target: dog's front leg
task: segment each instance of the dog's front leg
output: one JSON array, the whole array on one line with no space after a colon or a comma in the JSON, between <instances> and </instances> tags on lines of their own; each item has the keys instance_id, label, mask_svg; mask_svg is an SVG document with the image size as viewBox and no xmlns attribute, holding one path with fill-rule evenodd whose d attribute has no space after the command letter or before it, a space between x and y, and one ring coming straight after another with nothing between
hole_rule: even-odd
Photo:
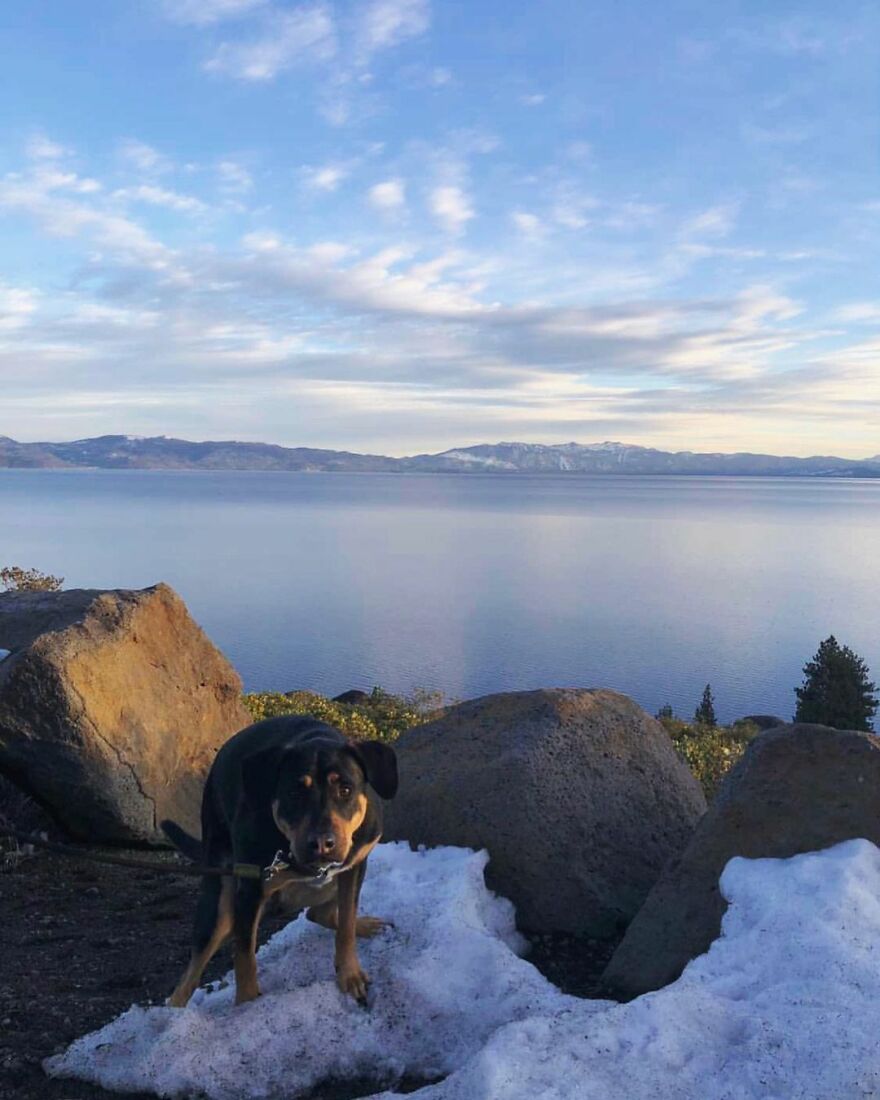
<instances>
[{"instance_id":1,"label":"dog's front leg","mask_svg":"<svg viewBox=\"0 0 880 1100\"><path fill-rule=\"evenodd\" d=\"M338 877L338 911L335 946L335 965L338 985L343 992L352 996L361 1005L366 1005L369 976L361 968L356 949L357 909L360 891L366 868L366 859Z\"/></svg>"},{"instance_id":2,"label":"dog's front leg","mask_svg":"<svg viewBox=\"0 0 880 1100\"><path fill-rule=\"evenodd\" d=\"M234 907L234 967L236 986L236 1005L253 1000L260 995L255 954L258 927L264 900L262 882L250 879L238 879Z\"/></svg>"}]
</instances>

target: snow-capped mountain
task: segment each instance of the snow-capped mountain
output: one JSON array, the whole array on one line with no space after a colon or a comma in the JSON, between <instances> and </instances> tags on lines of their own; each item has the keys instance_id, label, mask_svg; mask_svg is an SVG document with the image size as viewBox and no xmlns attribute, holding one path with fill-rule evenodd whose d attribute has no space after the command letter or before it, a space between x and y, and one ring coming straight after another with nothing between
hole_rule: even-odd
<instances>
[{"instance_id":1,"label":"snow-capped mountain","mask_svg":"<svg viewBox=\"0 0 880 1100\"><path fill-rule=\"evenodd\" d=\"M822 456L803 458L744 453L671 452L618 442L543 444L508 442L460 447L439 453L400 458L302 447L290 448L268 444L232 441L195 442L165 437L111 435L65 442L22 443L0 435L0 467L40 468L195 469L384 472L438 472L504 474L514 473L719 475L762 476L880 477L880 456L862 460Z\"/></svg>"}]
</instances>

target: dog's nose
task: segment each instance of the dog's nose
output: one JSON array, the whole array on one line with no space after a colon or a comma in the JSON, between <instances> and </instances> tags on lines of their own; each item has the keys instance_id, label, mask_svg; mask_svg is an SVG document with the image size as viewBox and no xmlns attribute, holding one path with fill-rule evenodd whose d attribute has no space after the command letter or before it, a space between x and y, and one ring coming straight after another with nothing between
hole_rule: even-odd
<instances>
[{"instance_id":1,"label":"dog's nose","mask_svg":"<svg viewBox=\"0 0 880 1100\"><path fill-rule=\"evenodd\" d=\"M313 856L320 857L331 855L335 847L335 836L331 833L314 834L309 845Z\"/></svg>"}]
</instances>

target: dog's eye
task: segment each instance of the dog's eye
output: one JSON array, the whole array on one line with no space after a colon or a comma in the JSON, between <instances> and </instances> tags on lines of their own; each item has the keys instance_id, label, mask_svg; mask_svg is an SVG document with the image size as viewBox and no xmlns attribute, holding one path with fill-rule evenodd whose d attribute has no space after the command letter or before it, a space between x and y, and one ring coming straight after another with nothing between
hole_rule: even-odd
<instances>
[{"instance_id":1,"label":"dog's eye","mask_svg":"<svg viewBox=\"0 0 880 1100\"><path fill-rule=\"evenodd\" d=\"M346 798L350 796L352 792L352 787L348 785L344 784L340 784L337 789L340 796Z\"/></svg>"}]
</instances>

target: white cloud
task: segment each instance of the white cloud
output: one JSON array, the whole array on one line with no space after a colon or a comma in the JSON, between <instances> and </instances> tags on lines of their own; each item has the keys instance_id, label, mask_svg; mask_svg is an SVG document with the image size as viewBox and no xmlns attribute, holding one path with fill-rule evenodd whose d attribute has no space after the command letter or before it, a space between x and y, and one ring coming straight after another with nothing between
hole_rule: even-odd
<instances>
[{"instance_id":1,"label":"white cloud","mask_svg":"<svg viewBox=\"0 0 880 1100\"><path fill-rule=\"evenodd\" d=\"M567 229L581 229L588 225L592 215L601 204L594 196L587 193L570 180L564 180L555 190L549 214L553 221Z\"/></svg>"},{"instance_id":2,"label":"white cloud","mask_svg":"<svg viewBox=\"0 0 880 1100\"><path fill-rule=\"evenodd\" d=\"M8 332L22 328L26 325L37 308L39 294L31 289L0 284L0 332Z\"/></svg>"},{"instance_id":3,"label":"white cloud","mask_svg":"<svg viewBox=\"0 0 880 1100\"><path fill-rule=\"evenodd\" d=\"M470 199L465 193L461 187L453 185L443 185L433 189L429 197L429 208L436 219L446 231L452 234L460 234L464 229L468 221L474 217L475 213Z\"/></svg>"},{"instance_id":4,"label":"white cloud","mask_svg":"<svg viewBox=\"0 0 880 1100\"><path fill-rule=\"evenodd\" d=\"M798 332L789 327L780 327L780 323L792 320L802 312L802 305L766 286L756 285L741 292L725 309L727 316L724 324L680 335L661 357L661 363L668 369L685 375L692 370L717 382L754 379L764 375L776 356L809 341L811 334Z\"/></svg>"},{"instance_id":5,"label":"white cloud","mask_svg":"<svg viewBox=\"0 0 880 1100\"><path fill-rule=\"evenodd\" d=\"M429 27L431 14L428 0L370 0L359 5L355 32L356 48L360 61L365 63L377 52L394 47L406 40L423 34Z\"/></svg>"},{"instance_id":6,"label":"white cloud","mask_svg":"<svg viewBox=\"0 0 880 1100\"><path fill-rule=\"evenodd\" d=\"M530 94L524 94L520 96L519 100L522 105L531 107L540 105L544 103L546 99L546 95L543 93L532 93Z\"/></svg>"},{"instance_id":7,"label":"white cloud","mask_svg":"<svg viewBox=\"0 0 880 1100\"><path fill-rule=\"evenodd\" d=\"M153 185L140 185L135 187L119 189L112 194L114 198L126 201L141 202L150 205L160 206L183 213L203 213L208 209L207 205L195 197L183 194Z\"/></svg>"},{"instance_id":8,"label":"white cloud","mask_svg":"<svg viewBox=\"0 0 880 1100\"><path fill-rule=\"evenodd\" d=\"M335 25L331 9L324 3L283 11L272 12L260 34L249 41L226 42L221 44L214 56L205 63L204 69L244 80L257 82L271 80L286 70L297 65L329 60L335 54L337 46Z\"/></svg>"},{"instance_id":9,"label":"white cloud","mask_svg":"<svg viewBox=\"0 0 880 1100\"><path fill-rule=\"evenodd\" d=\"M162 314L155 310L143 310L118 307L99 302L83 301L75 304L69 316L69 323L76 326L102 328L106 326L112 328L129 329L136 328L140 329L156 327L162 320Z\"/></svg>"},{"instance_id":10,"label":"white cloud","mask_svg":"<svg viewBox=\"0 0 880 1100\"><path fill-rule=\"evenodd\" d=\"M682 231L684 236L707 236L722 237L728 235L734 226L739 208L737 203L724 203L715 205L686 221Z\"/></svg>"},{"instance_id":11,"label":"white cloud","mask_svg":"<svg viewBox=\"0 0 880 1100\"><path fill-rule=\"evenodd\" d=\"M562 202L556 204L553 209L552 214L553 219L560 225L566 228L573 229L581 229L585 227L589 224L589 220L584 214L581 208Z\"/></svg>"},{"instance_id":12,"label":"white cloud","mask_svg":"<svg viewBox=\"0 0 880 1100\"><path fill-rule=\"evenodd\" d=\"M398 178L393 178L376 184L369 190L368 201L376 209L388 212L401 210L405 204L405 186L402 180Z\"/></svg>"},{"instance_id":13,"label":"white cloud","mask_svg":"<svg viewBox=\"0 0 880 1100\"><path fill-rule=\"evenodd\" d=\"M734 259L747 260L763 259L767 256L766 250L746 247L738 247L711 245L693 242L684 242L679 246L680 252L698 259L715 258L721 257ZM776 259L803 259L803 255L793 257L782 254L777 254Z\"/></svg>"},{"instance_id":14,"label":"white cloud","mask_svg":"<svg viewBox=\"0 0 880 1100\"><path fill-rule=\"evenodd\" d=\"M352 254L352 248L340 242L332 241L322 241L311 245L308 249L308 254L322 265L332 265L337 264L349 258Z\"/></svg>"},{"instance_id":15,"label":"white cloud","mask_svg":"<svg viewBox=\"0 0 880 1100\"><path fill-rule=\"evenodd\" d=\"M52 167L44 168L36 168L32 178L39 189L44 191L61 190L67 190L82 194L92 194L101 190L101 185L97 180L87 177L80 177L76 173L60 171Z\"/></svg>"},{"instance_id":16,"label":"white cloud","mask_svg":"<svg viewBox=\"0 0 880 1100\"><path fill-rule=\"evenodd\" d=\"M140 171L146 174L160 174L170 171L173 166L169 158L148 144L135 139L128 139L120 145L119 152L123 159Z\"/></svg>"},{"instance_id":17,"label":"white cloud","mask_svg":"<svg viewBox=\"0 0 880 1100\"><path fill-rule=\"evenodd\" d=\"M228 194L235 195L243 194L252 188L253 182L251 174L240 164L231 160L225 160L218 163L217 168L218 180L221 190Z\"/></svg>"},{"instance_id":18,"label":"white cloud","mask_svg":"<svg viewBox=\"0 0 880 1100\"><path fill-rule=\"evenodd\" d=\"M518 210L511 213L511 220L519 233L524 236L532 238L536 238L540 236L544 230L544 226L540 218L529 212Z\"/></svg>"},{"instance_id":19,"label":"white cloud","mask_svg":"<svg viewBox=\"0 0 880 1100\"><path fill-rule=\"evenodd\" d=\"M360 259L352 260L350 247L333 241L321 242L304 250L272 240L250 236L244 242L247 248L261 255L262 266L256 270L249 264L244 271L233 265L237 278L246 274L264 288L271 286L287 292L294 290L315 300L335 304L355 312L366 311L393 316L417 315L427 318L461 317L474 314L486 308L476 299L466 279L446 274L458 261L454 255L446 255L439 263L412 262L412 251L402 246L386 248Z\"/></svg>"},{"instance_id":20,"label":"white cloud","mask_svg":"<svg viewBox=\"0 0 880 1100\"><path fill-rule=\"evenodd\" d=\"M0 181L0 208L19 211L33 216L50 236L72 238L84 234L120 259L141 264L149 270L167 270L172 253L139 224L118 214L56 192L68 185L51 174L47 180L39 171L28 178L9 176Z\"/></svg>"},{"instance_id":21,"label":"white cloud","mask_svg":"<svg viewBox=\"0 0 880 1100\"><path fill-rule=\"evenodd\" d=\"M175 22L199 26L209 25L223 20L237 18L246 15L265 4L267 0L164 0L163 6L167 16Z\"/></svg>"},{"instance_id":22,"label":"white cloud","mask_svg":"<svg viewBox=\"0 0 880 1100\"><path fill-rule=\"evenodd\" d=\"M880 323L880 301L872 302L855 302L840 307L833 312L834 319L845 323L872 324Z\"/></svg>"},{"instance_id":23,"label":"white cloud","mask_svg":"<svg viewBox=\"0 0 880 1100\"><path fill-rule=\"evenodd\" d=\"M790 320L803 312L803 306L787 296L779 293L771 286L757 285L748 288L739 294L736 300L736 323L737 327L751 330L760 322L766 319L779 320Z\"/></svg>"},{"instance_id":24,"label":"white cloud","mask_svg":"<svg viewBox=\"0 0 880 1100\"><path fill-rule=\"evenodd\" d=\"M329 192L337 191L340 183L349 175L349 167L338 164L330 164L318 167L306 167L303 171L303 177L307 186L314 190Z\"/></svg>"},{"instance_id":25,"label":"white cloud","mask_svg":"<svg viewBox=\"0 0 880 1100\"><path fill-rule=\"evenodd\" d=\"M57 160L69 154L70 150L51 140L43 134L35 134L28 141L26 151L29 158L37 160Z\"/></svg>"}]
</instances>

